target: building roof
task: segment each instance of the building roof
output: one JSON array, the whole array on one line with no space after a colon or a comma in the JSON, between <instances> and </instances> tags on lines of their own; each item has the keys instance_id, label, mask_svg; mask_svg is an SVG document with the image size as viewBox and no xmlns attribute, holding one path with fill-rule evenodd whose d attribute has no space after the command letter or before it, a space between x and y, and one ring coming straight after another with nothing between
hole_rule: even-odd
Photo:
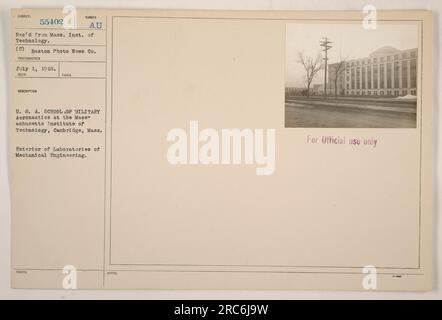
<instances>
[{"instance_id":1,"label":"building roof","mask_svg":"<svg viewBox=\"0 0 442 320\"><path fill-rule=\"evenodd\" d=\"M400 52L401 51L391 46L384 46L380 48L371 53L370 56L371 57L381 56L390 55Z\"/></svg>"},{"instance_id":2,"label":"building roof","mask_svg":"<svg viewBox=\"0 0 442 320\"><path fill-rule=\"evenodd\" d=\"M368 57L373 58L385 56L390 56L406 51L415 51L419 50L416 48L400 50L394 47L390 46L383 46L372 52ZM351 58L344 61L348 64L350 62L362 60L368 58L366 57L362 57L358 58ZM329 63L328 66L331 69L339 65L340 61L333 63Z\"/></svg>"}]
</instances>

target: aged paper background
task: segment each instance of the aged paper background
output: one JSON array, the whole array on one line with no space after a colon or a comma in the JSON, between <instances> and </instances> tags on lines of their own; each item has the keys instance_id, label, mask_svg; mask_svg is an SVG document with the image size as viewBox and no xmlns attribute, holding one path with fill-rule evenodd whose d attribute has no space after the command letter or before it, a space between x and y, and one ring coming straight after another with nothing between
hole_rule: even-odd
<instances>
[{"instance_id":1,"label":"aged paper background","mask_svg":"<svg viewBox=\"0 0 442 320\"><path fill-rule=\"evenodd\" d=\"M396 224L398 219L411 225L403 225L404 229L411 230L417 226L413 223L413 215L416 211L416 202L413 198L417 191L416 187L417 176L410 173L417 163L415 148L418 142L415 134L405 131L395 130L393 134L387 130L377 130L377 134L382 135L384 146L390 143L397 149L386 148L381 150L383 156L394 163L401 162L401 166L393 166L388 169L388 162L381 168L374 165L366 167L366 171L361 173L360 166L356 164L365 161L372 163L379 159L367 150L355 152L340 149L339 156L336 155L336 146L331 147L313 148L303 145L303 139L308 129L297 130L289 129L279 130L283 121L283 93L280 88L283 84L283 63L273 63L274 60L284 56L283 40L285 24L280 22L251 23L243 24L242 21L227 24L217 21L198 21L194 23L151 21L146 22L135 19L116 18L118 29L115 28L113 37L114 43L121 41L125 43L124 47L120 46L114 51L113 64L113 69L118 72L118 77L114 78L114 84L119 90L113 92L113 115L112 130L117 133L112 136L112 158L114 162L112 169L113 177L112 185L114 189L113 200L113 223L118 226L112 229L115 233L112 238L115 245L111 252L115 254L111 262L116 264L133 263L153 263L157 261L171 263L178 261L184 261L193 264L219 264L220 260L232 265L238 262L253 265L265 264L269 262L284 265L295 264L299 261L303 262L307 261L313 265L321 264L324 257L320 257L311 250L304 250L305 242L322 252L319 246L325 243L330 246L324 252L328 252L331 263L339 265L353 262L359 265L370 255L370 251L352 250L355 241L336 243L332 241L340 241L335 235L336 230L330 229L330 221L334 221L338 225L357 222L375 211L381 216L365 221L358 233L358 241L366 243L370 241L374 242L376 246L383 246L385 256L371 253L380 260L372 264L384 263L388 267L401 265L410 268L416 267L416 256L409 253L417 251L415 232L411 232L401 239L396 238L389 234L376 233L375 239L369 231L364 239L364 231L371 228L376 229L379 225L377 219L385 218L384 225L387 230ZM174 127L181 127L186 128L190 119L184 109L173 108L182 101L187 101L193 98L195 102L188 106L194 108L192 115L199 120L202 127L274 127L278 129L278 155L275 175L269 178L254 176L252 167L238 168L207 168L203 173L197 168L179 168L178 172L173 172L174 177L179 176L183 178L181 182L175 182L167 177L169 168L162 158L167 147L166 140L161 138L168 129ZM238 53L254 59L238 59L234 62L239 64L240 71L250 75L250 81L240 84L242 90L238 90L233 77L227 84L216 77L213 80L213 87L235 92L234 101L220 101L202 93L187 88L178 94L167 97L167 103L161 98L171 91L169 87L157 83L155 75L161 74L163 82L172 81L172 76L164 72L167 62L163 64L152 63L155 52L150 52L147 57L140 48L140 44L136 37L130 38L131 31L134 27L147 31L143 36L165 47L163 52L176 52L177 48L173 47L174 43L165 41L163 35L148 31L162 29L167 35L167 27L180 31L182 35L195 37L196 41L203 39L208 42L212 41L211 50L216 50L220 57L224 57L229 54L238 57ZM99 265L101 257L96 253L102 251L100 238L104 234L95 233L101 223L102 217L86 215L78 217L78 213L84 212L81 207L75 209L72 215L76 216L75 220L69 223L65 230L56 230L64 235L54 248L60 252L71 243L75 242L76 236L73 231L71 240L66 232L77 223L82 226L87 225L90 230L90 238L86 243L91 256L84 255L86 247L77 246L79 252L70 251L71 256L66 260L74 260L82 268ZM177 63L188 69L180 70L184 75L191 74L195 86L199 88L205 85L210 89L212 84L202 80L207 74L228 73L233 61L225 61L221 58L214 64L210 61L204 61L208 56L199 46L187 48L191 52L183 50L182 59L190 63ZM270 287L289 288L303 287L322 288L325 282L337 289L341 286L348 288L360 282L359 278L335 281L328 276L320 279L314 277L303 280L293 276L293 282L287 281L287 276L278 276L267 279L261 279L261 283L256 284L256 288ZM333 220L328 220L329 214L319 217L318 221L312 221L312 225L307 228L296 229L296 224L293 228L288 224L276 223L293 219L292 210L296 212L303 211L318 214L328 207L335 199L340 199L346 194L354 195L350 200L340 203L347 215L337 210ZM184 206L183 215L180 226L180 232L189 230L196 231L178 240L164 232L158 232L160 227L167 231L168 217L164 217L164 213L171 213L170 207L179 203ZM51 239L36 234L34 238L28 238L28 241L41 246L40 254L33 256L18 254L18 262L24 265L30 262L36 265L45 265L54 254L46 251L44 246L51 245ZM268 218L268 212L272 212L272 219L266 220L266 225L252 224L246 235L250 236L245 240L244 233L239 229L221 242L219 236L216 232L222 232L224 222L228 227L233 220L241 226L258 217ZM93 174L89 173L80 175L86 179L80 190L87 197L92 197L85 202L89 205L97 203L93 210L100 210L101 202L90 193L93 189L99 187L92 183L98 180L104 172L100 171ZM378 208L379 203L358 198L353 190L355 186L363 193L370 195L374 198L384 197L387 211L397 213L397 217L393 215L386 218ZM131 271L127 276L122 272L121 276L108 281L116 287L135 286L145 287L136 279L132 280ZM241 275L223 279L228 279L227 288L232 288L250 285L255 276ZM210 203L216 203L212 208L208 221L207 210L196 210L188 200L196 196ZM192 229L192 224L185 225L196 218L203 225L215 220L218 224L210 229L214 233L208 234L205 228ZM178 278L169 275L165 278L157 277L153 280L143 276L154 287L161 287L169 281L177 282ZM138 94L135 102L129 106L134 108L130 113L126 111L128 99L133 98L134 93L143 92L147 87L154 88L155 95ZM30 186L30 190L21 190L27 194L32 193L36 201L42 200L42 205L48 204L36 192L44 194L55 191L49 187L48 191L43 188L37 191ZM214 280L207 276L202 277L198 276L192 279L197 284L202 280L209 282L208 289L221 284L217 281L209 283ZM163 177L161 173L166 175L166 179L162 179L154 185L155 189L149 190L151 186L141 183L154 177L159 176ZM252 248L256 243L260 250L254 254L249 251L232 252L232 248L239 242L238 248ZM247 208L255 208L244 215L244 221L238 218L236 210L239 204ZM279 244L288 246L285 248L274 248L267 240L274 236L281 237ZM130 59L144 59L143 63L135 65L128 65L119 61L127 61L126 56ZM156 118L150 119L152 113L158 117L159 111L167 110L169 116L173 111L173 117ZM335 169L330 171L324 168L323 161L324 156L335 165ZM264 96L255 97L253 101L247 100L251 93L255 94L261 90L267 90L268 94ZM239 176L243 177L233 191L227 182ZM170 195L171 182L180 188L184 193ZM157 129L158 135L147 135L139 134L145 132L146 126ZM330 192L320 192L321 201L315 201L317 194L315 188L319 185ZM58 194L56 198L65 203L70 200L64 198L65 190L57 189ZM279 112L267 111L264 106L281 104ZM79 177L74 167L72 171L63 173L67 179ZM277 249L283 251L298 250L299 255L279 255ZM186 189L185 181L191 175L195 189ZM36 170L36 180L45 180L43 164L42 170ZM34 285L40 286L41 282L50 281L50 277L39 276ZM338 177L349 182L336 189L335 181ZM162 246L142 246L150 240L163 240L158 242ZM225 195L233 201L216 202L220 194ZM373 194L373 187L378 186L379 178L384 179L380 184L387 189L376 189L377 193ZM262 60L271 62L266 64L262 64L258 70L254 69L253 65ZM260 36L275 42L268 45L263 45ZM340 158L353 158L355 162L346 162L344 167ZM151 199L145 198L146 193L161 192ZM233 207L229 204L238 198L238 192L241 196L241 201ZM151 222L161 221L160 217L165 219L165 225L152 225ZM94 287L93 275L90 280L85 281L84 285ZM41 226L50 234L54 232L46 223ZM136 107L150 104L153 110L146 110ZM264 199L260 207L253 200L261 197ZM26 239L35 229L30 223ZM312 171L316 174L319 180L315 182L311 180ZM396 252L404 247L404 252L392 256L390 252ZM348 212L360 213L361 217L349 216ZM297 180L287 179L283 172L288 173ZM405 208L410 210L399 210L393 204L401 202L400 209ZM256 77L263 73L267 75L264 81ZM349 256L340 254L351 251L358 254ZM296 201L299 194L303 194L307 198ZM280 227L287 227L286 231L280 229L280 233L273 232ZM395 200L393 196L400 194L405 197ZM130 249L134 247L142 250L142 254ZM146 159L152 160L152 164L146 167ZM382 172L378 177L374 177L372 172ZM146 226L150 229L146 236L143 232ZM106 269L111 270L116 267L106 264ZM39 224L40 219L31 222L34 226ZM166 252L172 248L180 248L175 252ZM271 189L276 191L269 194L263 190ZM211 240L201 244L200 238ZM294 150L283 146L296 145ZM323 242L318 240L317 235L327 240ZM129 134L121 129L130 127ZM137 205L127 207L127 203L137 203ZM57 269L59 262L54 261L53 266ZM358 130L358 135L364 135L365 131ZM301 221L308 221L308 218L301 217ZM21 203L19 208L30 203ZM63 225L63 216L58 224ZM140 183L134 183L135 179L139 179ZM361 209L361 201L366 201ZM39 206L38 201L31 206ZM148 217L141 213L149 212ZM366 130L368 135L372 134L370 130ZM322 224L317 222L325 218ZM110 225L108 220L107 228L109 231ZM293 244L300 246L293 249ZM262 256L262 251L269 254ZM246 45L255 44L252 48ZM370 157L374 157L372 161L368 161ZM92 159L97 161L98 164L101 159ZM89 259L93 256L97 261ZM132 184L131 189L125 188ZM406 218L409 211L410 219ZM206 28L201 28L201 22ZM88 90L86 85L82 90ZM135 231L128 233L127 229ZM209 250L215 246L215 251ZM151 156L158 153L158 157ZM236 106L242 107L239 111ZM313 244L318 241L317 247ZM201 69L195 68L197 64ZM229 28L234 29L229 33ZM49 220L54 216L49 215ZM106 248L106 253L111 248ZM59 280L54 280L54 285ZM80 191L76 189L78 196ZM59 207L52 204L51 207ZM280 213L275 217L274 213ZM130 82L131 86L125 85ZM95 217L96 221L90 219ZM331 188L327 183L332 184ZM177 101L172 101L176 97Z\"/></svg>"}]
</instances>

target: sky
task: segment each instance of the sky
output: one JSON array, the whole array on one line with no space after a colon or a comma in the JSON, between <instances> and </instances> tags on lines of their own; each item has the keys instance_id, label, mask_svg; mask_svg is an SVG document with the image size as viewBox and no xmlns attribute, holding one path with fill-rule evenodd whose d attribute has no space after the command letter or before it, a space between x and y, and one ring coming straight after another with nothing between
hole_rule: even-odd
<instances>
[{"instance_id":1,"label":"sky","mask_svg":"<svg viewBox=\"0 0 442 320\"><path fill-rule=\"evenodd\" d=\"M295 87L306 87L305 80L305 71L298 61L298 52L302 52L308 56L315 57L319 51L323 54L319 45L320 40L324 37L328 37L332 43L333 48L328 51L329 63L339 62L340 57L347 59L361 58L368 57L370 53L383 46L391 46L401 50L414 48L418 47L418 24L413 22L401 23L385 23L378 22L376 29L365 30L360 22L354 23L293 23L287 24L286 31L286 86ZM324 74L322 70L312 83L323 83Z\"/></svg>"}]
</instances>

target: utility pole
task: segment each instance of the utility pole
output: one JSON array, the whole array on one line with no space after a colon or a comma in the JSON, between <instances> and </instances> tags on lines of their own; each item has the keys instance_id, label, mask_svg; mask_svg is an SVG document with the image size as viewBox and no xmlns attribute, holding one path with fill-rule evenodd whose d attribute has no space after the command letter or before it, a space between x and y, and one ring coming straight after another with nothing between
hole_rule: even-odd
<instances>
[{"instance_id":1,"label":"utility pole","mask_svg":"<svg viewBox=\"0 0 442 320\"><path fill-rule=\"evenodd\" d=\"M328 55L327 53L330 48L332 48L331 44L332 42L326 37L324 37L323 40L320 41L320 46L324 48L325 49L321 50L325 52L325 58L322 59L325 61L324 88L324 94L326 97L327 93L327 69L328 59Z\"/></svg>"}]
</instances>

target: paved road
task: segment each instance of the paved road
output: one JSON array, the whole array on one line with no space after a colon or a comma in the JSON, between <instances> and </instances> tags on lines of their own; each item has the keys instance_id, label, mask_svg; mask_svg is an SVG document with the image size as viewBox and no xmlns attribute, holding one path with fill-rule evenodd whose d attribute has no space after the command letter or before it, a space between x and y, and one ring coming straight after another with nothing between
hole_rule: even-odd
<instances>
[{"instance_id":1,"label":"paved road","mask_svg":"<svg viewBox=\"0 0 442 320\"><path fill-rule=\"evenodd\" d=\"M287 98L285 106L285 127L309 127L364 128L416 128L416 101L400 101L393 99L370 99L346 98L342 99L326 98L310 98L301 97L297 98Z\"/></svg>"}]
</instances>

